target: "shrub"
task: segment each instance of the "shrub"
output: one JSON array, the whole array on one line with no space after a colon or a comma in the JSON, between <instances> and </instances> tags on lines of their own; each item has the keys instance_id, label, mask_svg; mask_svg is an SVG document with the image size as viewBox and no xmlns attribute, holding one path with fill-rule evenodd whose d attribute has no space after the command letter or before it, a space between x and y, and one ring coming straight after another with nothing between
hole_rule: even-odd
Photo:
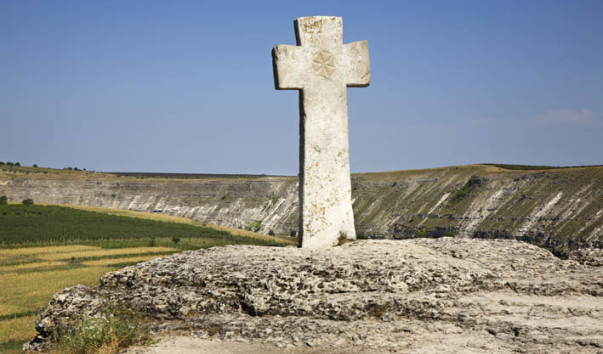
<instances>
[{"instance_id":1,"label":"shrub","mask_svg":"<svg viewBox=\"0 0 603 354\"><path fill-rule=\"evenodd\" d=\"M273 230L269 230L268 235L273 236L275 235L275 232Z\"/></svg>"},{"instance_id":2,"label":"shrub","mask_svg":"<svg viewBox=\"0 0 603 354\"><path fill-rule=\"evenodd\" d=\"M150 247L155 247L157 244L156 238L155 237L151 237L148 243L149 248Z\"/></svg>"},{"instance_id":3,"label":"shrub","mask_svg":"<svg viewBox=\"0 0 603 354\"><path fill-rule=\"evenodd\" d=\"M16 161L15 166L21 166L21 165L18 161L17 163Z\"/></svg>"},{"instance_id":4,"label":"shrub","mask_svg":"<svg viewBox=\"0 0 603 354\"><path fill-rule=\"evenodd\" d=\"M180 237L176 236L174 236L171 238L173 243L178 244L180 241L181 240Z\"/></svg>"},{"instance_id":5,"label":"shrub","mask_svg":"<svg viewBox=\"0 0 603 354\"><path fill-rule=\"evenodd\" d=\"M23 205L34 205L34 201L30 198L26 198L28 199L24 199L22 202Z\"/></svg>"},{"instance_id":6,"label":"shrub","mask_svg":"<svg viewBox=\"0 0 603 354\"><path fill-rule=\"evenodd\" d=\"M7 197L3 195L4 196L0 196L0 206L4 206L7 205L8 199Z\"/></svg>"},{"instance_id":7,"label":"shrub","mask_svg":"<svg viewBox=\"0 0 603 354\"><path fill-rule=\"evenodd\" d=\"M5 163L1 161L0 162L0 166L5 165Z\"/></svg>"},{"instance_id":8,"label":"shrub","mask_svg":"<svg viewBox=\"0 0 603 354\"><path fill-rule=\"evenodd\" d=\"M466 183L458 189L454 194L450 200L451 203L456 203L460 201L469 195L469 185L470 184Z\"/></svg>"},{"instance_id":9,"label":"shrub","mask_svg":"<svg viewBox=\"0 0 603 354\"><path fill-rule=\"evenodd\" d=\"M258 232L261 228L261 221L259 220L254 220L250 223L249 228L249 230L254 232Z\"/></svg>"},{"instance_id":10,"label":"shrub","mask_svg":"<svg viewBox=\"0 0 603 354\"><path fill-rule=\"evenodd\" d=\"M151 339L147 333L147 329L139 324L143 321L140 314L123 305L119 307L109 306L102 309L99 317L84 317L76 319L74 324L67 333L58 338L54 335L54 339L58 341L58 348L60 352L71 353L111 353L118 352L120 348L125 348L134 344L143 344L150 343Z\"/></svg>"},{"instance_id":11,"label":"shrub","mask_svg":"<svg viewBox=\"0 0 603 354\"><path fill-rule=\"evenodd\" d=\"M37 168L38 168L38 165L37 164L33 164L32 167Z\"/></svg>"}]
</instances>

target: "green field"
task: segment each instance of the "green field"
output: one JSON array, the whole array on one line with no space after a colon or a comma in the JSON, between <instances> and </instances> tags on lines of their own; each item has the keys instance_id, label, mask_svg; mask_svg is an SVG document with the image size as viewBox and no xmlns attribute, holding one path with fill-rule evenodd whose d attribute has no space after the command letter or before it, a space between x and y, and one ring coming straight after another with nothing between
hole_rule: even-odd
<instances>
[{"instance_id":1,"label":"green field","mask_svg":"<svg viewBox=\"0 0 603 354\"><path fill-rule=\"evenodd\" d=\"M236 234L232 232L196 225L190 220L165 216L98 208L82 208L91 210L45 205L33 205L29 206L11 204L0 207L0 353L21 353L21 345L35 335L35 320L54 294L64 288L78 284L95 285L99 283L99 278L107 272L182 250L233 244L276 245L291 245L294 241L259 235Z\"/></svg>"},{"instance_id":2,"label":"green field","mask_svg":"<svg viewBox=\"0 0 603 354\"><path fill-rule=\"evenodd\" d=\"M170 241L173 236L182 241L175 245L182 249L229 244L285 245L277 240L244 237L233 235L229 232L202 226L173 222L158 221L84 210L59 206L41 205L34 205L30 206L11 204L0 207L0 247L9 247L45 244L61 244L79 242L91 243L106 247L120 247L147 244L155 245L165 239Z\"/></svg>"}]
</instances>

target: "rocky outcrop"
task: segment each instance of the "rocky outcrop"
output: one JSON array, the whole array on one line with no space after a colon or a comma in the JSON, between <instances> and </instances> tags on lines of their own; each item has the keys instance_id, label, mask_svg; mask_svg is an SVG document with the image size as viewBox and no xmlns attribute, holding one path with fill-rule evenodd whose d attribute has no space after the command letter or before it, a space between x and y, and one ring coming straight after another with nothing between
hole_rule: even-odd
<instances>
[{"instance_id":1,"label":"rocky outcrop","mask_svg":"<svg viewBox=\"0 0 603 354\"><path fill-rule=\"evenodd\" d=\"M435 237L459 235L480 238L520 239L549 249L559 256L568 257L571 250L583 248L603 248L603 166L539 170L507 170L493 166L473 165L422 170L361 174L352 175L353 203L357 234L371 238L392 238ZM259 228L260 232L267 233L271 230L279 234L294 234L298 228L298 196L297 179L292 177L256 177L148 178L144 176L123 176L86 172L70 172L35 169L19 170L5 168L0 174L0 195L6 195L13 200L31 198L37 202L108 207L171 214L209 223L242 228Z\"/></svg>"},{"instance_id":2,"label":"rocky outcrop","mask_svg":"<svg viewBox=\"0 0 603 354\"><path fill-rule=\"evenodd\" d=\"M325 250L231 246L185 252L107 273L96 287L74 286L55 295L37 323L38 337L28 348L32 349L44 347L44 340L53 334L59 337L69 329L74 319L83 316L97 316L104 303L124 303L145 315L153 333L180 330L199 337L273 344L279 346L325 346L359 348L370 348L371 352L411 351L486 352L529 351L534 352L600 352L603 348L603 268L589 265L602 255L595 253L588 254L589 261L561 260L544 249L518 241L446 238L393 241L381 240L360 241Z\"/></svg>"}]
</instances>

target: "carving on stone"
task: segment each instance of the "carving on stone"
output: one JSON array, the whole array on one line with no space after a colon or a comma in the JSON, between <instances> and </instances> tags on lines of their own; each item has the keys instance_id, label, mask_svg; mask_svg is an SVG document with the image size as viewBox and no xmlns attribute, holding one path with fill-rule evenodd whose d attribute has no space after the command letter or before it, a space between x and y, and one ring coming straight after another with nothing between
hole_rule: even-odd
<instances>
[{"instance_id":1,"label":"carving on stone","mask_svg":"<svg viewBox=\"0 0 603 354\"><path fill-rule=\"evenodd\" d=\"M315 55L314 59L313 57L313 62L312 66L314 71L316 75L321 76L328 79L335 70L332 54L326 50L322 50Z\"/></svg>"}]
</instances>

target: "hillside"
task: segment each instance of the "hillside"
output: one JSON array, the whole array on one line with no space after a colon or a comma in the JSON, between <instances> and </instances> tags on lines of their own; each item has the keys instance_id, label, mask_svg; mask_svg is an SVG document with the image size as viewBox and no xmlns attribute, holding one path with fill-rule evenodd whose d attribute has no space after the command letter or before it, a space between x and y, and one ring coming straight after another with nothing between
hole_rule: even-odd
<instances>
[{"instance_id":1,"label":"hillside","mask_svg":"<svg viewBox=\"0 0 603 354\"><path fill-rule=\"evenodd\" d=\"M559 256L567 256L570 250L582 247L603 248L603 166L543 169L536 167L518 170L516 166L471 165L430 169L357 174L352 176L353 202L357 229L360 236L375 238L400 238L454 236L485 238L518 238L550 249ZM0 173L0 194L17 201L31 197L35 202L108 207L152 212L181 216L213 224L258 230L264 233L290 234L297 231L298 211L297 178L266 176L182 176L178 178L116 175L82 171L70 171L4 166Z\"/></svg>"}]
</instances>

